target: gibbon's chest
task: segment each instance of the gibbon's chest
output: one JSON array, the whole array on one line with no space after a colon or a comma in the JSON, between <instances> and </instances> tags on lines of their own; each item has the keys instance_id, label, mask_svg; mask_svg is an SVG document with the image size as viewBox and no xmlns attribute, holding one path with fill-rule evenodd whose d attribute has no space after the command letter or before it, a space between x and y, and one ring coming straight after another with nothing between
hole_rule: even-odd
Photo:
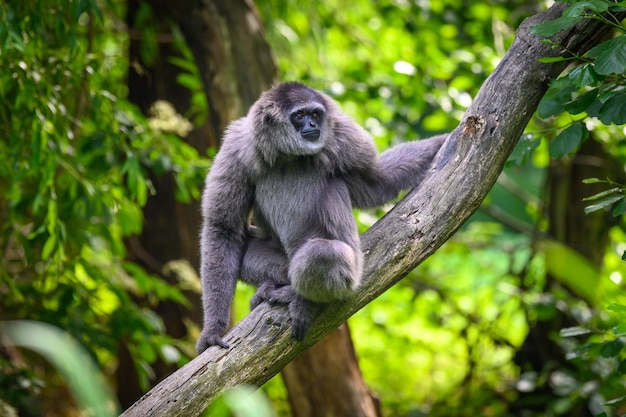
<instances>
[{"instance_id":1,"label":"gibbon's chest","mask_svg":"<svg viewBox=\"0 0 626 417\"><path fill-rule=\"evenodd\" d=\"M256 179L255 208L259 210L273 230L283 241L296 231L300 232L309 225L314 224L316 214L328 182L326 175L318 173L314 170L295 166L276 170Z\"/></svg>"}]
</instances>

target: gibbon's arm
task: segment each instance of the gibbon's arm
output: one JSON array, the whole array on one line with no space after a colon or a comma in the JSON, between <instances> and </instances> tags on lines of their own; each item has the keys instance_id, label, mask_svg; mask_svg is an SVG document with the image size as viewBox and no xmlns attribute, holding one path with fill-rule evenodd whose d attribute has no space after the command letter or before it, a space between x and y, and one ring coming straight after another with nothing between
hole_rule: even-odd
<instances>
[{"instance_id":1,"label":"gibbon's arm","mask_svg":"<svg viewBox=\"0 0 626 417\"><path fill-rule=\"evenodd\" d=\"M349 187L353 205L359 208L369 208L379 206L396 198L402 190L413 188L420 184L429 168L432 161L448 135L446 134L422 140L400 144L391 148L384 152L369 166L364 166L357 170L346 178Z\"/></svg>"},{"instance_id":2,"label":"gibbon's arm","mask_svg":"<svg viewBox=\"0 0 626 417\"><path fill-rule=\"evenodd\" d=\"M230 309L236 282L246 241L246 223L251 207L254 195L254 186L242 160L243 151L251 144L245 141L245 137L237 137L231 129L226 135L221 149L215 159L207 178L202 200L203 223L201 233L201 262L200 269L202 285L202 297L204 312L203 328L197 343L197 351L201 352L211 345L228 346L221 338L228 325Z\"/></svg>"}]
</instances>

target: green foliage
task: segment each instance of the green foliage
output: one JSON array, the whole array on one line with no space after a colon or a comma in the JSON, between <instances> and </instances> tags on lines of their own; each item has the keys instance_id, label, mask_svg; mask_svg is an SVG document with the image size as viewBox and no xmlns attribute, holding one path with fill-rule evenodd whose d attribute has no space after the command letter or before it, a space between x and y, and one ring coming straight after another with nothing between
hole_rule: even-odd
<instances>
[{"instance_id":1,"label":"green foliage","mask_svg":"<svg viewBox=\"0 0 626 417\"><path fill-rule=\"evenodd\" d=\"M9 345L24 347L31 349L42 355L62 373L76 396L81 406L81 410L87 415L98 417L112 417L119 414L119 407L104 379L87 353L81 345L58 328L43 323L28 321L10 321L2 323L0 338L6 345L5 338Z\"/></svg>"},{"instance_id":2,"label":"green foliage","mask_svg":"<svg viewBox=\"0 0 626 417\"><path fill-rule=\"evenodd\" d=\"M595 178L588 178L582 182L586 184L603 183L614 186L611 188L584 199L584 201L592 201L594 202L585 208L585 213L588 214L612 206L616 204L612 212L613 216L617 217L626 213L626 203L625 198L626 186L621 185L609 180L602 180Z\"/></svg>"},{"instance_id":3,"label":"green foliage","mask_svg":"<svg viewBox=\"0 0 626 417\"><path fill-rule=\"evenodd\" d=\"M8 2L0 10L0 238L3 251L0 267L0 294L3 318L25 318L52 323L64 329L88 348L93 356L104 362L115 356L119 342L127 343L145 387L149 381L150 365L157 357L178 349L165 333L163 324L150 308L160 300L186 301L180 290L147 273L141 266L126 261L125 240L143 230L142 208L154 192L151 177L161 175L173 175L179 187L179 199L186 201L199 197L199 187L207 167L195 150L174 133L155 122L160 116L146 117L125 99L126 36L112 30L113 23L120 19L113 8L101 9L96 1L70 1L50 2L34 1Z\"/></svg>"},{"instance_id":4,"label":"green foliage","mask_svg":"<svg viewBox=\"0 0 626 417\"><path fill-rule=\"evenodd\" d=\"M203 416L210 417L274 417L275 415L268 400L256 387L241 385L227 391L219 397L208 407Z\"/></svg>"},{"instance_id":5,"label":"green foliage","mask_svg":"<svg viewBox=\"0 0 626 417\"><path fill-rule=\"evenodd\" d=\"M599 0L593 1L573 1L560 18L533 27L531 32L538 36L550 36L562 30L569 29L583 19L598 19L615 27L618 35L593 47L583 56L576 55L557 44L553 44L554 49L561 49L564 53L559 57L547 60L551 62L558 60L577 60L583 63L550 84L550 88L539 105L538 113L541 118L555 117L565 113L575 116L574 120L562 128L550 144L550 156L556 158L571 155L588 136L588 129L586 125L579 122L580 117L596 117L605 125L614 124L618 125L626 123L626 93L624 89L626 85L626 30L615 20L610 12L623 9L625 4ZM546 39L549 44L553 41Z\"/></svg>"}]
</instances>

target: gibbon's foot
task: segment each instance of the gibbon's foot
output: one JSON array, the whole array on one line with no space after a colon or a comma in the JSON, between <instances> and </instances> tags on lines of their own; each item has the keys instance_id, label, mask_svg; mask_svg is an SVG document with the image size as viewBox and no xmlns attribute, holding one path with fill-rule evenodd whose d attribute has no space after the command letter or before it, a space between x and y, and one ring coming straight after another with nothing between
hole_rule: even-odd
<instances>
[{"instance_id":1,"label":"gibbon's foot","mask_svg":"<svg viewBox=\"0 0 626 417\"><path fill-rule=\"evenodd\" d=\"M256 292L250 301L250 309L254 310L257 306L263 302L267 302L271 305L280 305L289 304L295 296L295 293L290 285L280 284L270 281L266 281L258 287Z\"/></svg>"},{"instance_id":2,"label":"gibbon's foot","mask_svg":"<svg viewBox=\"0 0 626 417\"><path fill-rule=\"evenodd\" d=\"M215 345L225 349L229 349L229 345L225 342L222 339L219 335L209 335L201 334L196 344L196 349L199 354L203 352L208 348Z\"/></svg>"},{"instance_id":3,"label":"gibbon's foot","mask_svg":"<svg viewBox=\"0 0 626 417\"><path fill-rule=\"evenodd\" d=\"M295 299L289 304L289 311L292 322L292 334L295 339L301 341L304 339L315 317L320 310L322 304L320 304L307 300L300 296L296 295Z\"/></svg>"}]
</instances>

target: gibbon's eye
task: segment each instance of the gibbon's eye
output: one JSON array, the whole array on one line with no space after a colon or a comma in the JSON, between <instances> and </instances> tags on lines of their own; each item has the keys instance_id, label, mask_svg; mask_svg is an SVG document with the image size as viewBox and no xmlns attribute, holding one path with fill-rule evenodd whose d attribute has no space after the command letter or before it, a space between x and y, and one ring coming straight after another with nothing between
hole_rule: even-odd
<instances>
[{"instance_id":1,"label":"gibbon's eye","mask_svg":"<svg viewBox=\"0 0 626 417\"><path fill-rule=\"evenodd\" d=\"M296 119L299 120L303 119L305 115L304 114L302 111L298 111L296 114Z\"/></svg>"},{"instance_id":2,"label":"gibbon's eye","mask_svg":"<svg viewBox=\"0 0 626 417\"><path fill-rule=\"evenodd\" d=\"M319 120L320 117L318 112L316 111L312 113L312 119L316 121Z\"/></svg>"}]
</instances>

